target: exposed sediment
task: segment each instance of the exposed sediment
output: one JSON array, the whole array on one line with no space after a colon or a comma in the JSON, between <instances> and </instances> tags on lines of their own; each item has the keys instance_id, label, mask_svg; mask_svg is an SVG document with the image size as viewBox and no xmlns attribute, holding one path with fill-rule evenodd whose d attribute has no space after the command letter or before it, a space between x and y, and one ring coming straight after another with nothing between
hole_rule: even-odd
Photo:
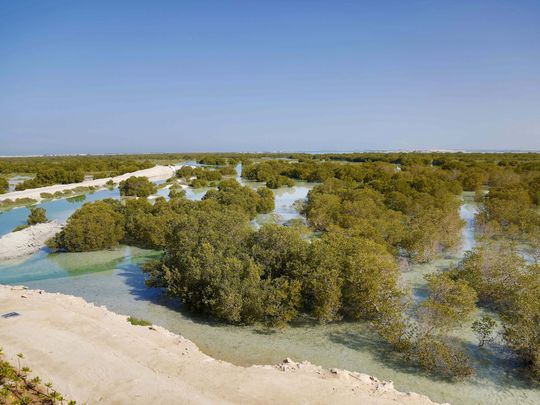
<instances>
[{"instance_id":1,"label":"exposed sediment","mask_svg":"<svg viewBox=\"0 0 540 405\"><path fill-rule=\"evenodd\" d=\"M46 241L62 229L63 225L56 221L52 221L50 222L37 224L16 232L12 232L0 237L0 261L4 261L22 258L32 254L36 252L44 246Z\"/></svg>"},{"instance_id":2,"label":"exposed sediment","mask_svg":"<svg viewBox=\"0 0 540 405\"><path fill-rule=\"evenodd\" d=\"M201 352L194 343L183 337L156 326L150 327L134 326L127 322L126 317L96 306L76 297L24 289L20 287L0 286L1 313L16 312L21 315L0 319L0 342L9 360L16 362L16 353L23 352L26 364L43 379L52 381L57 389L68 397L83 403L131 404L202 403L268 404L272 403L303 404L434 404L428 397L413 393L403 393L396 390L390 382L381 381L369 375L337 369L325 369L306 362L298 363L288 359L279 365L242 367L214 359Z\"/></svg>"}]
</instances>

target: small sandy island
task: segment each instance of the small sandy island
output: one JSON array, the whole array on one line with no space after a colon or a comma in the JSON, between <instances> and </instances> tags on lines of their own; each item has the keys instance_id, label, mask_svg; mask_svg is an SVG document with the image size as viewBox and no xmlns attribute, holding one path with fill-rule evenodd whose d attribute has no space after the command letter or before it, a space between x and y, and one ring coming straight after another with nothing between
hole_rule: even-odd
<instances>
[{"instance_id":1,"label":"small sandy island","mask_svg":"<svg viewBox=\"0 0 540 405\"><path fill-rule=\"evenodd\" d=\"M21 258L32 254L36 252L44 246L46 241L62 229L63 225L56 221L52 221L50 222L37 224L16 232L12 232L0 237L0 261L4 261Z\"/></svg>"},{"instance_id":2,"label":"small sandy island","mask_svg":"<svg viewBox=\"0 0 540 405\"><path fill-rule=\"evenodd\" d=\"M368 375L335 369L329 370L306 363L297 363L289 359L278 365L242 367L214 359L200 352L193 342L159 327L134 326L127 322L126 317L86 302L80 298L25 289L21 287L0 286L1 313L18 312L19 316L0 318L0 341L8 360L17 365L16 354L22 352L29 367L45 381L51 381L62 394L80 403L133 404L255 404L393 404L434 404L427 397L413 393L402 393L394 389L391 382L380 381Z\"/></svg>"},{"instance_id":3,"label":"small sandy island","mask_svg":"<svg viewBox=\"0 0 540 405\"><path fill-rule=\"evenodd\" d=\"M42 193L49 193L53 194L58 191L70 190L79 187L90 187L88 186L101 187L106 185L107 181L112 180L117 183L132 176L143 176L148 178L151 180L163 180L169 178L174 175L176 168L173 166L168 166L158 165L151 168L124 174L119 176L85 181L79 183L65 184L61 184L19 191L15 191L3 194L0 195L0 201L8 199L15 200L19 198L30 198L39 201L43 199L40 195Z\"/></svg>"}]
</instances>

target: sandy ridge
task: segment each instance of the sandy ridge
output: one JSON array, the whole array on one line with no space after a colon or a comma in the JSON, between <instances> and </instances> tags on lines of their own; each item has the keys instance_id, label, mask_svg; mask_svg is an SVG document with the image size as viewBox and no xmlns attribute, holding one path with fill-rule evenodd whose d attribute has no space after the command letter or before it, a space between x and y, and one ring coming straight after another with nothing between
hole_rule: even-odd
<instances>
[{"instance_id":1,"label":"sandy ridge","mask_svg":"<svg viewBox=\"0 0 540 405\"><path fill-rule=\"evenodd\" d=\"M36 252L44 246L46 241L62 229L63 225L56 221L52 221L50 222L37 224L16 232L9 233L0 237L0 261L10 260L27 256Z\"/></svg>"},{"instance_id":2,"label":"sandy ridge","mask_svg":"<svg viewBox=\"0 0 540 405\"><path fill-rule=\"evenodd\" d=\"M105 186L107 181L112 180L117 183L132 176L143 176L148 178L151 180L157 180L166 179L174 175L176 168L173 166L156 165L154 167L124 174L119 176L93 180L84 181L79 183L61 184L19 191L15 191L3 194L0 195L0 201L8 199L14 200L18 198L31 198L40 201L43 199L40 195L42 193L49 193L53 194L58 191L70 190L79 187L90 187L88 186L100 187Z\"/></svg>"},{"instance_id":3,"label":"sandy ridge","mask_svg":"<svg viewBox=\"0 0 540 405\"><path fill-rule=\"evenodd\" d=\"M167 404L171 403L204 404L208 403L263 404L277 403L306 404L433 404L428 397L413 393L403 393L395 390L391 382L385 382L364 374L335 369L329 370L305 362L299 363L289 360L275 366L262 366L242 367L214 359L200 352L196 345L187 339L160 327L148 328L129 324L123 316L86 302L82 298L25 289L21 287L0 286L0 314L15 311L22 315L9 318L0 318L0 342L9 360L15 361L17 352L24 352L26 364L46 381L50 380L61 393L82 403L133 404Z\"/></svg>"}]
</instances>

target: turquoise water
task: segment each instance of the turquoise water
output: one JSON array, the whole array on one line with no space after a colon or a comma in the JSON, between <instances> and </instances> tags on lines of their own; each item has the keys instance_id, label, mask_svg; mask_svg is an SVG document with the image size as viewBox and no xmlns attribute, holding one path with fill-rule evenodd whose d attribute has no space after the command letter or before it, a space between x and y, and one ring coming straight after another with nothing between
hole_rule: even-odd
<instances>
[{"instance_id":1,"label":"turquoise water","mask_svg":"<svg viewBox=\"0 0 540 405\"><path fill-rule=\"evenodd\" d=\"M57 220L64 223L72 213L86 202L95 201L107 198L113 198L117 199L121 197L117 188L112 190L104 189L89 193L64 199L46 201L33 205L33 207L43 207L47 213L47 217L51 220ZM0 236L10 232L17 226L25 224L28 215L30 211L28 207L19 207L0 213Z\"/></svg>"},{"instance_id":2,"label":"turquoise water","mask_svg":"<svg viewBox=\"0 0 540 405\"><path fill-rule=\"evenodd\" d=\"M171 301L159 289L147 288L139 264L158 255L154 251L122 246L112 251L52 254L42 251L22 263L14 264L0 264L0 284L22 284L32 288L78 296L99 305L104 305L114 312L141 317L191 339L208 355L240 365L267 364L276 363L287 357L299 360L307 360L325 367L337 367L371 374L386 380L392 380L399 390L423 393L438 401L459 404L540 404L540 390L528 385L518 372L509 355L497 343L479 351L468 324L456 334L468 349L478 373L466 382L454 383L433 379L411 368L385 349L384 344L372 334L368 325L361 323L338 323L324 326L313 324L308 320L300 320L284 331L269 331L260 327L236 327L215 323L186 312L178 302ZM443 270L461 257L463 249L459 250L428 264L411 266L402 276L402 283L411 288L415 297L420 300L425 294L424 275L434 271ZM294 201L305 197L312 184L300 183L295 188L275 190L276 208L274 215L256 218L258 222L273 220L282 223L299 215L293 208ZM464 249L474 245L473 220L476 207L470 194L465 194L460 213L467 223L464 232ZM46 202L51 218L66 219L82 202L55 201ZM24 220L27 214L20 208L0 215L0 224L4 227L4 215L9 214L12 221ZM88 200L110 197L118 198L117 191L102 190L86 196ZM188 198L201 199L206 190L188 189ZM244 182L256 187L258 183Z\"/></svg>"}]
</instances>

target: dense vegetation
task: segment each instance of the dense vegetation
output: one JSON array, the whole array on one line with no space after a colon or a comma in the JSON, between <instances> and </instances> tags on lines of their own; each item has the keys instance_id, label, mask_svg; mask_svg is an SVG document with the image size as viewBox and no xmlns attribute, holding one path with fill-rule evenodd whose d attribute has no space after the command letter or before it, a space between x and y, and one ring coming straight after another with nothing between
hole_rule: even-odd
<instances>
[{"instance_id":1,"label":"dense vegetation","mask_svg":"<svg viewBox=\"0 0 540 405\"><path fill-rule=\"evenodd\" d=\"M64 229L48 242L48 246L53 249L62 249L66 251L73 252L91 251L114 248L124 238L124 218L119 212L119 202L112 200L103 200L92 203L86 203L69 218Z\"/></svg>"},{"instance_id":2,"label":"dense vegetation","mask_svg":"<svg viewBox=\"0 0 540 405\"><path fill-rule=\"evenodd\" d=\"M21 190L57 184L64 184L75 183L83 181L85 174L91 174L95 178L110 177L151 167L155 164L142 157L138 158L130 156L51 156L49 157L24 157L0 158L0 174L6 175L17 174L35 174L35 177L18 184L16 189Z\"/></svg>"},{"instance_id":3,"label":"dense vegetation","mask_svg":"<svg viewBox=\"0 0 540 405\"><path fill-rule=\"evenodd\" d=\"M505 343L529 369L535 378L540 379L540 267L537 261L527 262L518 252L514 246L506 243L494 242L481 245L467 253L459 265L449 273L454 279L466 282L478 295L480 305L494 312L500 320L502 327L502 336Z\"/></svg>"},{"instance_id":4,"label":"dense vegetation","mask_svg":"<svg viewBox=\"0 0 540 405\"><path fill-rule=\"evenodd\" d=\"M163 250L162 259L146 267L149 285L162 287L192 310L234 324L262 323L268 326L283 327L301 315L322 323L342 320L370 322L383 340L408 362L445 377L465 377L472 372L469 358L456 334L456 330L472 323L480 345L489 345L495 328L501 325L503 343L527 366L534 378L539 378L540 272L538 268L540 234L539 201L540 157L534 154L434 154L409 154L289 155L279 160L260 159L258 155L220 155L199 157L199 161L224 164L243 160L243 177L266 183L268 187L281 186L295 180L318 182L302 207L311 233L309 239L294 226L266 225L255 231L249 222L258 214L272 211L274 204L273 192L267 187L255 190L223 177L233 173L232 165L219 168L182 168L174 181L169 202L159 197L153 205L145 199L88 204L79 210L56 240L56 246L65 250L110 248L121 242ZM398 261L427 262L460 245L463 222L459 215L461 190L474 191L480 207L476 220L478 244L455 269L427 276L426 299L413 303L399 285ZM177 180L195 186L216 184L201 201L188 201L178 187ZM91 228L99 216L107 219L109 225L99 225L101 231ZM475 320L477 305L486 309L490 314ZM100 236L95 239L83 240L86 233ZM509 247L508 241L520 244Z\"/></svg>"},{"instance_id":5,"label":"dense vegetation","mask_svg":"<svg viewBox=\"0 0 540 405\"><path fill-rule=\"evenodd\" d=\"M0 177L0 194L6 193L9 189L9 183L7 179L3 177Z\"/></svg>"},{"instance_id":6,"label":"dense vegetation","mask_svg":"<svg viewBox=\"0 0 540 405\"><path fill-rule=\"evenodd\" d=\"M49 168L38 171L34 178L23 181L16 186L15 190L19 191L31 188L35 188L57 184L65 184L78 183L84 181L84 173L80 171L70 171L63 168Z\"/></svg>"},{"instance_id":7,"label":"dense vegetation","mask_svg":"<svg viewBox=\"0 0 540 405\"><path fill-rule=\"evenodd\" d=\"M120 194L123 196L128 196L147 197L157 192L157 187L150 181L145 177L140 177L132 176L127 179L120 182L119 185Z\"/></svg>"},{"instance_id":8,"label":"dense vegetation","mask_svg":"<svg viewBox=\"0 0 540 405\"><path fill-rule=\"evenodd\" d=\"M53 238L48 244L52 249L75 252L96 250L113 248L123 241L157 249L162 249L165 245L165 241L179 216L187 216L196 206L227 208L241 213L243 218L247 221L258 213L268 213L274 208L274 199L273 194L270 190L262 188L256 191L248 187L243 187L233 179L220 182L217 190L209 190L201 202L193 202L185 199L183 194L180 190L168 203L164 198L158 198L153 205L146 199L132 199L121 202L116 200L108 199L85 204L70 217L64 229Z\"/></svg>"},{"instance_id":9,"label":"dense vegetation","mask_svg":"<svg viewBox=\"0 0 540 405\"><path fill-rule=\"evenodd\" d=\"M225 166L217 168L199 167L192 167L187 165L182 167L177 171L176 176L181 179L186 183L189 183L191 187L198 188L211 186L215 186L217 182L222 180L224 176L236 176L236 169L232 166Z\"/></svg>"}]
</instances>

